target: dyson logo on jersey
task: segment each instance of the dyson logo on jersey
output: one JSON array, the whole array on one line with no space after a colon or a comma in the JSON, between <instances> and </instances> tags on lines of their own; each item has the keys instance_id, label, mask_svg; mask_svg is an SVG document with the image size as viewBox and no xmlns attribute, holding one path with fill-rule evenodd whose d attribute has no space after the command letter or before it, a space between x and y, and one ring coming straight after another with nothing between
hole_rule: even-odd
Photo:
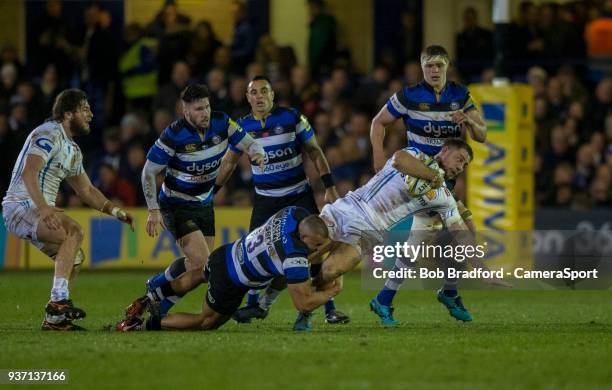
<instances>
[{"instance_id":1,"label":"dyson logo on jersey","mask_svg":"<svg viewBox=\"0 0 612 390\"><path fill-rule=\"evenodd\" d=\"M196 164L195 162L186 168L188 172L194 172L200 175L204 174L207 170L213 169L219 166L221 162L222 158L219 158L219 159L209 162L202 164Z\"/></svg>"},{"instance_id":2,"label":"dyson logo on jersey","mask_svg":"<svg viewBox=\"0 0 612 390\"><path fill-rule=\"evenodd\" d=\"M455 135L459 134L461 128L461 124L449 125L436 125L429 121L423 128L424 132L428 134L432 134L437 137L443 135Z\"/></svg>"},{"instance_id":3,"label":"dyson logo on jersey","mask_svg":"<svg viewBox=\"0 0 612 390\"><path fill-rule=\"evenodd\" d=\"M270 150L266 152L266 155L264 159L264 163L267 164L271 159L284 157L293 153L293 148L289 147L285 147L285 148L272 151Z\"/></svg>"}]
</instances>

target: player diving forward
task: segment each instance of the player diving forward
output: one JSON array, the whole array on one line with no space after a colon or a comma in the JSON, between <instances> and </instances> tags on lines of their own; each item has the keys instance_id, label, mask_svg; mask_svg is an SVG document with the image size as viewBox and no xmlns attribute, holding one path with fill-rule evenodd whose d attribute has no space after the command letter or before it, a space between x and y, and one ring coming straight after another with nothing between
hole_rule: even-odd
<instances>
[{"instance_id":1,"label":"player diving forward","mask_svg":"<svg viewBox=\"0 0 612 390\"><path fill-rule=\"evenodd\" d=\"M81 149L72 139L76 136L87 135L90 131L89 125L93 116L84 92L77 89L63 90L56 98L52 110L52 119L35 128L27 138L13 170L10 186L2 203L4 221L8 231L23 239L27 240L56 262L50 299L46 306L42 329L66 331L83 330L80 326L73 324L72 320L85 318L85 311L74 306L69 294L69 286L75 278L84 259L84 253L80 248L83 238L83 231L77 222L54 206L61 182L65 179L83 201L90 206L133 227L133 217L115 205L93 186L83 168Z\"/></svg>"},{"instance_id":2,"label":"player diving forward","mask_svg":"<svg viewBox=\"0 0 612 390\"><path fill-rule=\"evenodd\" d=\"M267 287L273 279L282 276L286 279L288 291L296 308L302 312L310 312L327 302L340 291L340 286L334 281L319 291L314 291L310 279L308 254L321 249L329 243L327 226L319 216L310 214L303 208L293 206L284 208L275 214L263 225L233 243L222 246L213 251L204 269L186 272L180 277L148 293L149 298L159 302L167 296L182 296L207 280L208 290L205 296L201 314L175 313L163 316L153 312L144 324L139 316L128 317L117 325L117 331L170 329L179 330L195 329L204 330L215 329L226 323L239 306L249 289L261 289Z\"/></svg>"}]
</instances>

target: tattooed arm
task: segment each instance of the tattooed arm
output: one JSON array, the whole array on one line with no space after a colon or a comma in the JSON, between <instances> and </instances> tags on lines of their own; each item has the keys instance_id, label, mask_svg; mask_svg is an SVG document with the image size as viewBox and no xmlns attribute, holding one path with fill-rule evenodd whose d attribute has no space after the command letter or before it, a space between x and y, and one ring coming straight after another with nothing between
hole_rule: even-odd
<instances>
[{"instance_id":1,"label":"tattooed arm","mask_svg":"<svg viewBox=\"0 0 612 390\"><path fill-rule=\"evenodd\" d=\"M164 170L166 166L158 164L150 160L147 160L143 169L141 178L143 190L149 212L146 229L149 236L156 236L158 233L158 226L165 228L161 215L157 198L157 190L156 179L158 174Z\"/></svg>"}]
</instances>

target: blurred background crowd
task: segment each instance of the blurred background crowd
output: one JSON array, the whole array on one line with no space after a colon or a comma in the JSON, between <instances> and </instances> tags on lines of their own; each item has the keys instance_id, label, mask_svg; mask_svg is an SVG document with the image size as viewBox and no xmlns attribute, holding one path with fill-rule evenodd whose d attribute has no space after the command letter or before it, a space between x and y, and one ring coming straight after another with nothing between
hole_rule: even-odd
<instances>
[{"instance_id":1,"label":"blurred background crowd","mask_svg":"<svg viewBox=\"0 0 612 390\"><path fill-rule=\"evenodd\" d=\"M170 0L146 26L132 23L119 27L103 1L86 5L79 24L64 15L68 3L50 0L28 34L28 61L21 63L15 42L0 42L0 194L6 191L17 154L30 131L48 117L55 97L65 87L80 87L88 93L94 116L91 135L77 140L84 151L86 168L95 185L112 199L126 206L145 206L139 177L150 146L165 127L181 116L179 93L189 82L205 82L212 94L212 110L224 111L236 119L250 112L245 96L248 81L255 75L266 75L272 82L277 105L295 107L308 117L331 166L341 196L365 182L373 175L369 134L370 120L393 93L422 79L418 57L422 46L417 13L409 9L401 14L401 28L385 37L386 46L377 54L371 71L364 75L356 71L350 51L338 41L336 17L327 11L323 0L304 1L310 16L307 63L299 63L292 47L279 45L250 19L244 2L232 2L234 29L231 41L221 42L208 20L193 20ZM529 83L533 88L536 129L536 201L538 206L584 208L611 206L610 189L612 181L612 74L590 68L588 59L609 55L610 42L598 42L594 32L602 22L612 26L611 2L521 3L518 17L510 26L506 68L513 81ZM493 32L481 26L476 9L467 6L463 11L463 25L456 37L455 55L448 78L459 83L491 83L496 76L493 63L495 53ZM250 163L245 159L229 184L214 198L217 205L251 205L252 192ZM407 144L405 130L400 120L387 132L386 147L389 154ZM58 206L79 207L80 199L64 189L58 200ZM315 189L320 195L320 184L311 166L306 164ZM461 198L466 191L462 180L456 189Z\"/></svg>"}]
</instances>

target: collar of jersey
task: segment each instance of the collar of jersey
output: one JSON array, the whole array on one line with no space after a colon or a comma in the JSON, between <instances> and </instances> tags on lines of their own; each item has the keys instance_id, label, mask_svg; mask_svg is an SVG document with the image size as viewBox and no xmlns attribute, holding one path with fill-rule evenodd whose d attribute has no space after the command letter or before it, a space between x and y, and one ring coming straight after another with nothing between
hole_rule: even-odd
<instances>
[{"instance_id":1,"label":"collar of jersey","mask_svg":"<svg viewBox=\"0 0 612 390\"><path fill-rule=\"evenodd\" d=\"M182 126L183 127L187 128L189 131L198 133L199 131L200 130L190 124L184 117L182 120L183 121ZM210 127L210 124L209 127L202 130L202 131L205 135L207 131Z\"/></svg>"},{"instance_id":2,"label":"collar of jersey","mask_svg":"<svg viewBox=\"0 0 612 390\"><path fill-rule=\"evenodd\" d=\"M424 80L423 79L420 83L422 86L431 92L435 94L435 89ZM442 94L448 86L449 85L449 81L447 80L445 84L441 90L440 91L440 95L442 95Z\"/></svg>"}]
</instances>

